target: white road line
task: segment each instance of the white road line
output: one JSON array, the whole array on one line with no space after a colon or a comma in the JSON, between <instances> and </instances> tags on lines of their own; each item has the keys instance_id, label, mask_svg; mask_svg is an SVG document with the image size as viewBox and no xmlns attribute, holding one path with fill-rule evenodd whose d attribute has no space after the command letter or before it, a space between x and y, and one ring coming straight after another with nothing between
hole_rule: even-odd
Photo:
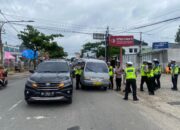
<instances>
[{"instance_id":1,"label":"white road line","mask_svg":"<svg viewBox=\"0 0 180 130\"><path fill-rule=\"evenodd\" d=\"M12 110L19 105L22 101L23 100L19 100L18 102L8 109L8 111L11 111Z\"/></svg>"}]
</instances>

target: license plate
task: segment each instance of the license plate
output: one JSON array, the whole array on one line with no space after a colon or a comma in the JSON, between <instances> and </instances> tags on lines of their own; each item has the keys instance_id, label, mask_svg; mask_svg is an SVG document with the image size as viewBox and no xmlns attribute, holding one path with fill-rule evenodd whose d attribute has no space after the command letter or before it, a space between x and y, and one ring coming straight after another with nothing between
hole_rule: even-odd
<instances>
[{"instance_id":1,"label":"license plate","mask_svg":"<svg viewBox=\"0 0 180 130\"><path fill-rule=\"evenodd\" d=\"M51 97L54 96L54 92L41 92L41 96L47 97Z\"/></svg>"},{"instance_id":2,"label":"license plate","mask_svg":"<svg viewBox=\"0 0 180 130\"><path fill-rule=\"evenodd\" d=\"M94 82L94 85L98 85L96 86L102 85L102 82Z\"/></svg>"}]
</instances>

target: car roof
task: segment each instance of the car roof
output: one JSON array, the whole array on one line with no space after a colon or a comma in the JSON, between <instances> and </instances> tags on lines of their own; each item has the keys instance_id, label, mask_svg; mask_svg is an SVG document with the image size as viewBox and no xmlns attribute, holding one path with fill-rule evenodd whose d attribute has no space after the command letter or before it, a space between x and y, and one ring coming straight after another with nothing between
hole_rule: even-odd
<instances>
[{"instance_id":1,"label":"car roof","mask_svg":"<svg viewBox=\"0 0 180 130\"><path fill-rule=\"evenodd\" d=\"M66 60L60 59L53 59L49 60L45 60L44 62L68 62Z\"/></svg>"},{"instance_id":2,"label":"car roof","mask_svg":"<svg viewBox=\"0 0 180 130\"><path fill-rule=\"evenodd\" d=\"M96 59L82 59L86 62L94 62L101 63L105 63L105 61Z\"/></svg>"}]
</instances>

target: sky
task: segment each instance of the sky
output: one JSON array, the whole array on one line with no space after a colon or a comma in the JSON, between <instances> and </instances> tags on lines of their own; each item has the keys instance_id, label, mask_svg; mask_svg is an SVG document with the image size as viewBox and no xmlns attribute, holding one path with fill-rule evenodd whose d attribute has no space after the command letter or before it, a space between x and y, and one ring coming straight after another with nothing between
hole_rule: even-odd
<instances>
[{"instance_id":1,"label":"sky","mask_svg":"<svg viewBox=\"0 0 180 130\"><path fill-rule=\"evenodd\" d=\"M173 21L149 27L136 30L131 30L132 28L156 22L163 20L180 16L180 0L118 0L114 1L110 0L0 0L0 9L8 20L33 20L36 22L30 23L20 23L23 24L30 24L38 28L42 32L46 34L56 34L61 33L65 37L56 39L59 45L61 45L69 55L74 55L75 52L80 52L82 45L88 42L97 42L97 40L93 40L92 33L98 32L99 33L105 33L107 26L109 27L109 33L113 35L134 35L135 39L140 39L140 35L139 32L142 32L142 37L143 41L147 42L151 46L152 42L174 42L176 32L180 24L180 19L176 21ZM25 26L5 24L3 28L5 31L2 37L3 42L13 45L20 45L21 41L17 38L17 34L25 28ZM0 15L0 21L5 21L4 17Z\"/></svg>"}]
</instances>

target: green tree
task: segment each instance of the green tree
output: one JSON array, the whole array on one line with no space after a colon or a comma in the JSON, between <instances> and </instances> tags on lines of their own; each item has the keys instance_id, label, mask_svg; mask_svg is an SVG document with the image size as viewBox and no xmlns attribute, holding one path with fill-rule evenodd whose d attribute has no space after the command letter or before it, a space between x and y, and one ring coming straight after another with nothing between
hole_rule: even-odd
<instances>
[{"instance_id":1,"label":"green tree","mask_svg":"<svg viewBox=\"0 0 180 130\"><path fill-rule=\"evenodd\" d=\"M101 56L105 56L105 42L103 41L99 42L93 43L90 42L86 43L83 45L83 49L81 51L81 55L86 52L90 51L94 53L96 53L97 58L98 57ZM116 56L118 55L119 57L120 51L119 47L110 47L108 48L109 56ZM125 51L123 48L123 53L124 55Z\"/></svg>"},{"instance_id":2,"label":"green tree","mask_svg":"<svg viewBox=\"0 0 180 130\"><path fill-rule=\"evenodd\" d=\"M36 56L37 51L44 51L49 53L50 57L54 57L52 58L59 57L63 57L65 54L63 48L60 46L58 46L57 42L54 42L54 38L61 37L63 37L64 36L60 34L56 34L46 35L43 33L34 28L33 26L27 25L27 27L23 30L25 31L21 31L19 35L18 33L18 38L22 40L22 45L23 45L27 48L32 49L35 53ZM34 67L36 66L35 59L34 61Z\"/></svg>"},{"instance_id":3,"label":"green tree","mask_svg":"<svg viewBox=\"0 0 180 130\"><path fill-rule=\"evenodd\" d=\"M179 28L176 34L175 41L176 42L180 44L180 25Z\"/></svg>"}]
</instances>

